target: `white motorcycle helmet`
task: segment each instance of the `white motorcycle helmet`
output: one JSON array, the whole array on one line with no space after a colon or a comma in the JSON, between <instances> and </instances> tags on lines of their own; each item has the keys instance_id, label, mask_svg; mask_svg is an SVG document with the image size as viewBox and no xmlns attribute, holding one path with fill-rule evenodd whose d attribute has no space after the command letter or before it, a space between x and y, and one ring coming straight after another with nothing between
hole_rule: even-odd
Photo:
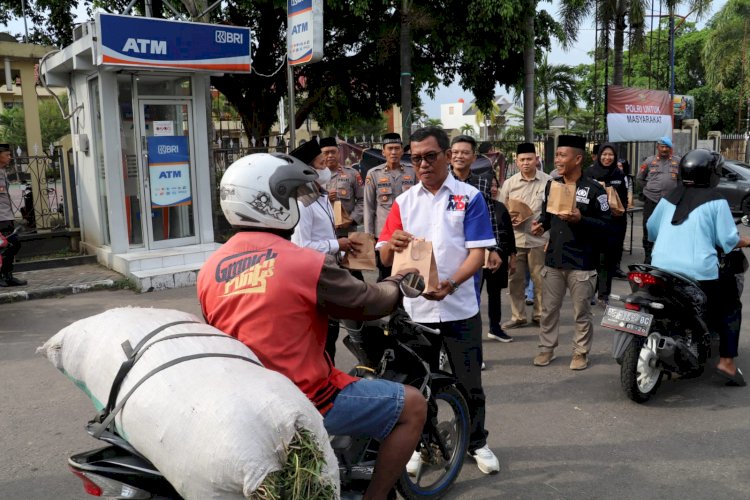
<instances>
[{"instance_id":1,"label":"white motorcycle helmet","mask_svg":"<svg viewBox=\"0 0 750 500\"><path fill-rule=\"evenodd\" d=\"M233 227L284 230L292 230L299 222L299 210L296 200L297 188L318 179L315 169L288 155L279 153L259 153L246 156L234 162L225 172L220 183L220 204L225 217Z\"/></svg>"}]
</instances>

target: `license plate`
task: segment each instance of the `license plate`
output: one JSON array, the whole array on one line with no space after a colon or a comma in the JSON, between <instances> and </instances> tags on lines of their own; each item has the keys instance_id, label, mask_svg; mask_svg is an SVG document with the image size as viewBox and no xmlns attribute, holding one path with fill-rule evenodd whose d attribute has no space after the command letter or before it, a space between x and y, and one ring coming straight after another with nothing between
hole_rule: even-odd
<instances>
[{"instance_id":1,"label":"license plate","mask_svg":"<svg viewBox=\"0 0 750 500\"><path fill-rule=\"evenodd\" d=\"M653 315L646 313L609 306L607 306L601 322L601 326L642 336L647 336L653 322Z\"/></svg>"}]
</instances>

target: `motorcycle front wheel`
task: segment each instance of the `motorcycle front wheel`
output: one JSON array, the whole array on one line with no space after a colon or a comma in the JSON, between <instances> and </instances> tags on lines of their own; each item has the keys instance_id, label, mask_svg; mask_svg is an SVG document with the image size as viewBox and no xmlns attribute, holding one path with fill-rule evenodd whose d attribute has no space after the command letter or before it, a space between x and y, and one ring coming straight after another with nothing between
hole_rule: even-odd
<instances>
[{"instance_id":1,"label":"motorcycle front wheel","mask_svg":"<svg viewBox=\"0 0 750 500\"><path fill-rule=\"evenodd\" d=\"M657 337L650 337L644 340L640 338L634 338L627 347L622 360L620 377L623 390L630 399L638 403L645 403L655 394L660 384L663 374L662 370L657 366L658 356L656 350Z\"/></svg>"},{"instance_id":2,"label":"motorcycle front wheel","mask_svg":"<svg viewBox=\"0 0 750 500\"><path fill-rule=\"evenodd\" d=\"M406 499L438 499L444 496L455 481L461 471L468 448L469 432L469 415L467 403L459 390L454 386L447 386L434 393L434 398L436 410L433 443L429 444L430 449L421 449L421 463L415 476L410 476L405 470L396 486L399 493ZM448 452L446 459L435 442L440 442Z\"/></svg>"}]
</instances>

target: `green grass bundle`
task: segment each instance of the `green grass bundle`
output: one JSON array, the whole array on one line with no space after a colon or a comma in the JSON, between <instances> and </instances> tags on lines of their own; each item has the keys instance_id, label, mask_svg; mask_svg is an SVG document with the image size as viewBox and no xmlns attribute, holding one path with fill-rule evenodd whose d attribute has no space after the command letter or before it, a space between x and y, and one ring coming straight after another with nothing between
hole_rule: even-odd
<instances>
[{"instance_id":1,"label":"green grass bundle","mask_svg":"<svg viewBox=\"0 0 750 500\"><path fill-rule=\"evenodd\" d=\"M322 473L325 463L325 458L315 440L314 434L304 429L299 429L287 448L287 456L286 461L282 469L268 474L259 487L251 496L251 500L325 500L334 499L336 495L336 489Z\"/></svg>"}]
</instances>

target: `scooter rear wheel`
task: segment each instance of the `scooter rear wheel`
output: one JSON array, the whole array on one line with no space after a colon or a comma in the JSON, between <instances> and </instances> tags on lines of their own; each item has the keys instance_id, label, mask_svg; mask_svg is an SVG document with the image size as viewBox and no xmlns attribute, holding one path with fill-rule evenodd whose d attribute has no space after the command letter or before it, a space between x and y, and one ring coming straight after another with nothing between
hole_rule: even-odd
<instances>
[{"instance_id":1,"label":"scooter rear wheel","mask_svg":"<svg viewBox=\"0 0 750 500\"><path fill-rule=\"evenodd\" d=\"M626 395L633 401L640 403L645 403L655 394L661 382L663 372L656 364L658 357L656 350L656 341L654 337L647 339L633 339L625 350L621 366L621 385Z\"/></svg>"},{"instance_id":2,"label":"scooter rear wheel","mask_svg":"<svg viewBox=\"0 0 750 500\"><path fill-rule=\"evenodd\" d=\"M446 386L433 395L437 409L435 432L436 436L449 452L446 460L434 444L430 452L422 451L423 458L419 469L414 477L409 476L405 470L396 486L400 494L406 499L438 499L444 496L455 481L461 471L468 448L469 430L469 415L467 403L459 390L454 386Z\"/></svg>"}]
</instances>

